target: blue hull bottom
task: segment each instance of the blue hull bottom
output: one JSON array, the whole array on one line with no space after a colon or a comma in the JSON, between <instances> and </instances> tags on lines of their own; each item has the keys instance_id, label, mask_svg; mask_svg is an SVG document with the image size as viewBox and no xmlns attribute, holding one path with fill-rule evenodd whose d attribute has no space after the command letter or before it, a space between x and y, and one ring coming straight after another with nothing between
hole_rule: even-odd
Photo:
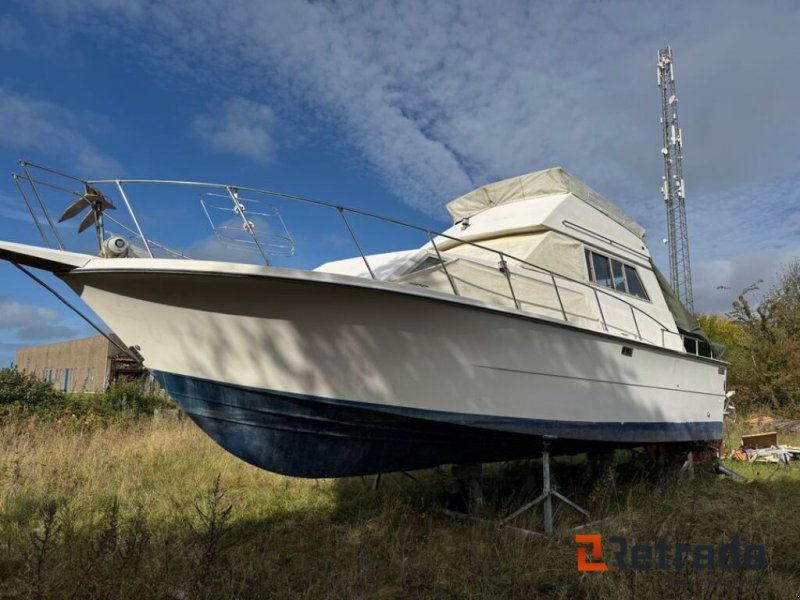
<instances>
[{"instance_id":1,"label":"blue hull bottom","mask_svg":"<svg viewBox=\"0 0 800 600\"><path fill-rule=\"evenodd\" d=\"M197 425L222 447L243 460L265 470L300 477L341 477L424 468L453 463L478 463L537 457L540 453L542 436L551 437L554 452L573 453L648 444L681 444L722 439L722 423L579 423L467 415L337 400L250 388L156 371L152 374Z\"/></svg>"}]
</instances>

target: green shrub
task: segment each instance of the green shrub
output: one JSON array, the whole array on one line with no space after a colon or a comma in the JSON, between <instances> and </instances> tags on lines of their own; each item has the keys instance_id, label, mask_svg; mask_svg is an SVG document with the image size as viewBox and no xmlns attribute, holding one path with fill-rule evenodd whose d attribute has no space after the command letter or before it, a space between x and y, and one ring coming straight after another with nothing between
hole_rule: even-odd
<instances>
[{"instance_id":1,"label":"green shrub","mask_svg":"<svg viewBox=\"0 0 800 600\"><path fill-rule=\"evenodd\" d=\"M102 396L102 400L108 409L130 411L136 414L152 414L156 409L175 408L174 402L144 377L133 380L115 380Z\"/></svg>"},{"instance_id":2,"label":"green shrub","mask_svg":"<svg viewBox=\"0 0 800 600\"><path fill-rule=\"evenodd\" d=\"M16 367L0 369L0 406L5 407L20 404L32 407L36 406L41 407L62 401L65 395L56 389L49 383L41 380L32 374L17 370Z\"/></svg>"},{"instance_id":3,"label":"green shrub","mask_svg":"<svg viewBox=\"0 0 800 600\"><path fill-rule=\"evenodd\" d=\"M56 390L50 383L40 380L36 376L13 369L0 369L0 421L9 422L33 418L42 421L65 421L72 425L83 427L128 421L154 413L158 409L175 408L174 402L151 381L145 378L127 381L117 379L105 392L96 394L82 393L66 393Z\"/></svg>"}]
</instances>

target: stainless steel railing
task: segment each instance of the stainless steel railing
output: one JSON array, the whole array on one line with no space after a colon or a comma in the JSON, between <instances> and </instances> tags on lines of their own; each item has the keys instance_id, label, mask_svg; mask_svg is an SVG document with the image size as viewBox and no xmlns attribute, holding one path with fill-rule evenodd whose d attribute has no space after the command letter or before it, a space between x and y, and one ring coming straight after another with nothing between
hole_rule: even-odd
<instances>
[{"instance_id":1,"label":"stainless steel railing","mask_svg":"<svg viewBox=\"0 0 800 600\"><path fill-rule=\"evenodd\" d=\"M365 217L423 233L427 236L431 248L438 259L453 294L461 297L456 280L448 270L445 252L440 247L443 240L479 249L497 257L496 268L505 278L514 307L524 313L523 300L517 295L511 276L532 279L518 269L512 270L508 263L510 259L547 278L552 286L558 304L555 308L564 322L571 322L561 296L567 285L585 290L586 297L594 298L600 325L604 331L620 330L640 340L667 347L675 347L667 343L667 334L680 335L641 308L595 285L565 276L506 253L475 242L360 209L346 207L339 204L297 195L244 186L190 181L141 179L84 180L50 168L20 160L23 174L12 174L21 196L45 244L53 247L37 214L37 208L25 190L26 184L32 194L60 249L65 249L65 245L39 191L39 185L80 197L80 192L45 179L41 175L35 178L30 171L39 171L45 175L59 177L74 183L113 187L117 191L133 224L132 229L109 216L111 220L141 240L148 256L154 258L153 248L158 248L173 256L188 259L188 255L172 249L146 236L133 208L126 186L177 186L203 188L210 190L223 190L232 202L233 210L241 219L243 228L253 239L254 244L265 263L270 266L268 251L259 239L251 221L247 217L247 209L240 199L240 193L252 194L301 203L331 210L339 214L348 235L372 279L378 279L347 215ZM634 330L629 331L607 321L601 297L627 306L631 313ZM643 317L653 322L661 332L661 340L646 339L642 333L640 320Z\"/></svg>"}]
</instances>

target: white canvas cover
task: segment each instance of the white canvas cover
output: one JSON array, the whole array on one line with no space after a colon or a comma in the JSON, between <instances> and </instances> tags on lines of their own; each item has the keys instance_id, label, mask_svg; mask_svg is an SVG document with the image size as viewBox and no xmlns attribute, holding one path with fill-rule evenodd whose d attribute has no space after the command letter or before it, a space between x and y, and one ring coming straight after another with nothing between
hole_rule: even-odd
<instances>
[{"instance_id":1,"label":"white canvas cover","mask_svg":"<svg viewBox=\"0 0 800 600\"><path fill-rule=\"evenodd\" d=\"M509 265L525 269L530 268L514 259L521 260L576 280L582 281L587 279L583 243L553 231L539 231L533 233L504 236L493 239L479 241L480 247L465 244L446 250L446 256L459 256L484 260L492 264L497 262L499 258L496 252L503 252ZM496 253L480 248L490 248Z\"/></svg>"},{"instance_id":2,"label":"white canvas cover","mask_svg":"<svg viewBox=\"0 0 800 600\"><path fill-rule=\"evenodd\" d=\"M488 184L448 203L447 208L455 223L492 207L550 195L570 193L599 210L643 240L645 230L630 217L601 195L573 176L561 167L555 167Z\"/></svg>"},{"instance_id":3,"label":"white canvas cover","mask_svg":"<svg viewBox=\"0 0 800 600\"><path fill-rule=\"evenodd\" d=\"M544 235L544 240L534 249L526 260L535 265L578 281L585 281L587 277L586 264L584 254L584 247L581 242L555 232L549 232ZM520 266L525 269L525 265Z\"/></svg>"},{"instance_id":4,"label":"white canvas cover","mask_svg":"<svg viewBox=\"0 0 800 600\"><path fill-rule=\"evenodd\" d=\"M601 321L594 301L590 299L580 285L561 280L558 284L558 293L547 275L535 272L510 274L515 294L522 310L559 319L563 319L562 305L570 322L583 324L599 329ZM515 307L506 275L493 265L482 264L466 258L457 258L447 263L447 273L440 267L429 268L403 276L400 281L411 283L446 293L453 293L449 275L461 296L511 308Z\"/></svg>"}]
</instances>

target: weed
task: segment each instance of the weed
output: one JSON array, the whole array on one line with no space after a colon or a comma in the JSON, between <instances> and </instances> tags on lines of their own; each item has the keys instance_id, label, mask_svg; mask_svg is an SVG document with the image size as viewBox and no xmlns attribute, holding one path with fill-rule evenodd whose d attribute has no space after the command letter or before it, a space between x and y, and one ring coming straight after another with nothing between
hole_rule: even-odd
<instances>
[{"instance_id":1,"label":"weed","mask_svg":"<svg viewBox=\"0 0 800 600\"><path fill-rule=\"evenodd\" d=\"M0 596L14 598L102 598L125 600L156 598L368 598L598 598L602 600L665 598L793 598L800 587L792 519L800 488L800 465L732 465L754 481L741 485L699 466L695 481L674 475L646 476L639 459L622 452L592 468L582 459L554 458L552 471L563 493L605 520L597 527L600 534L625 536L633 543L725 543L738 533L744 543L765 545L769 568L757 574L730 573L716 579L692 570L690 562L680 571L577 573L575 540L567 528L580 523L580 516L557 501L554 505L557 536L530 540L497 527L452 521L442 512L451 481L446 468L415 473L416 482L402 475L385 475L377 492L366 479L310 480L288 478L256 469L223 451L188 421L142 419L90 429L73 429L58 421L0 426ZM487 517L503 516L541 493L539 461L486 465L483 476ZM513 524L541 530L541 512L534 510ZM790 436L780 441L797 445Z\"/></svg>"},{"instance_id":2,"label":"weed","mask_svg":"<svg viewBox=\"0 0 800 600\"><path fill-rule=\"evenodd\" d=\"M40 517L40 527L30 533L31 553L29 557L28 569L30 573L30 587L31 597L38 600L45 597L48 590L47 577L48 558L55 543L55 539L61 530L58 521L59 506L55 501L49 501L41 508Z\"/></svg>"},{"instance_id":3,"label":"weed","mask_svg":"<svg viewBox=\"0 0 800 600\"><path fill-rule=\"evenodd\" d=\"M218 474L213 483L200 501L196 502L194 506L199 523L191 526L197 543L196 556L196 570L195 585L198 590L203 590L211 580L222 576L226 570L227 565L225 553L233 508L233 504L227 501L226 493L221 484L221 476Z\"/></svg>"}]
</instances>

